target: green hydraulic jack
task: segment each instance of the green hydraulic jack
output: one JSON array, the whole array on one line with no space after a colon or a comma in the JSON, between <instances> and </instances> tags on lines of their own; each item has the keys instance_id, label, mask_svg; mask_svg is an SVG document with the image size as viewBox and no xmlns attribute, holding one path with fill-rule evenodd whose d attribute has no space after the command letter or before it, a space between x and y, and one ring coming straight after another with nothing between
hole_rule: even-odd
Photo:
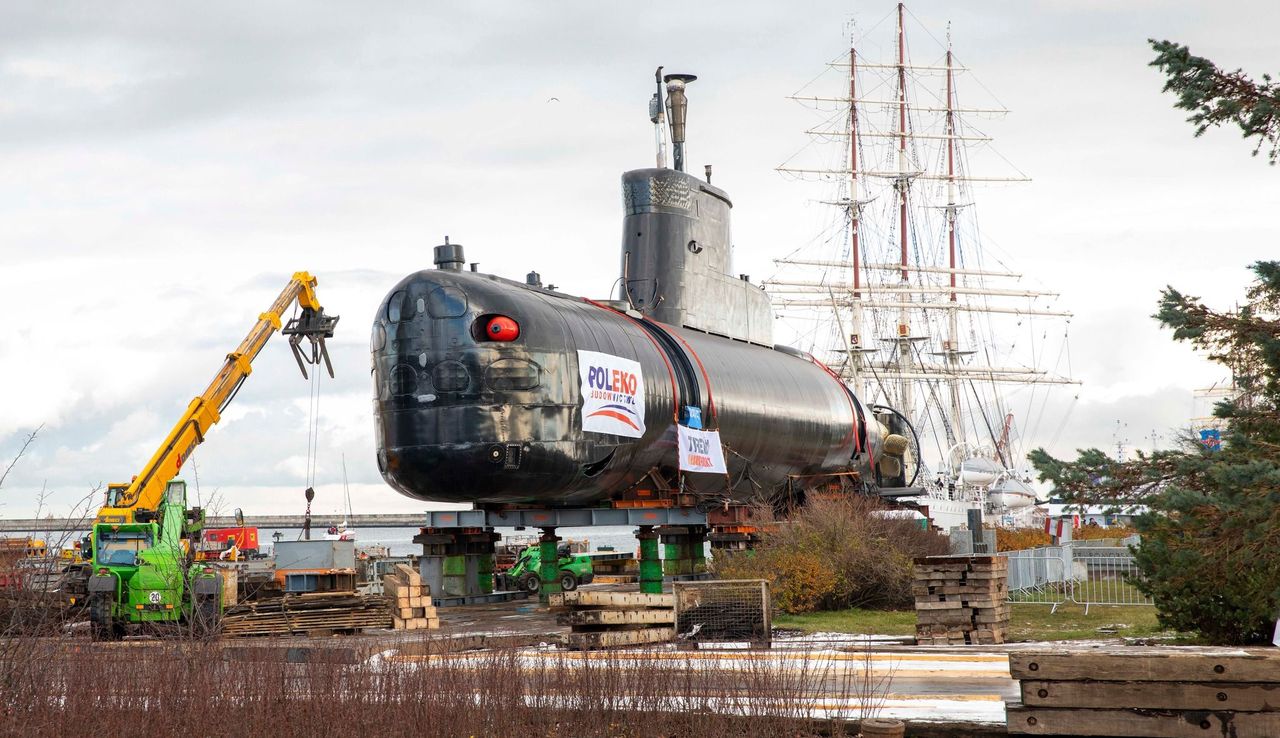
<instances>
[{"instance_id":1,"label":"green hydraulic jack","mask_svg":"<svg viewBox=\"0 0 1280 738\"><path fill-rule=\"evenodd\" d=\"M540 561L539 576L541 584L539 591L539 599L541 603L548 603L550 594L561 593L558 543L561 539L555 535L555 527L542 528L542 534L539 540L539 551Z\"/></svg>"},{"instance_id":2,"label":"green hydraulic jack","mask_svg":"<svg viewBox=\"0 0 1280 738\"><path fill-rule=\"evenodd\" d=\"M640 547L639 576L640 593L649 594L661 594L663 590L663 578L662 563L659 557L659 535L652 525L641 525L636 535Z\"/></svg>"},{"instance_id":3,"label":"green hydraulic jack","mask_svg":"<svg viewBox=\"0 0 1280 738\"><path fill-rule=\"evenodd\" d=\"M707 528L703 526L662 526L658 530L664 549L662 567L665 576L687 576L701 574L706 572L705 546L707 538Z\"/></svg>"}]
</instances>

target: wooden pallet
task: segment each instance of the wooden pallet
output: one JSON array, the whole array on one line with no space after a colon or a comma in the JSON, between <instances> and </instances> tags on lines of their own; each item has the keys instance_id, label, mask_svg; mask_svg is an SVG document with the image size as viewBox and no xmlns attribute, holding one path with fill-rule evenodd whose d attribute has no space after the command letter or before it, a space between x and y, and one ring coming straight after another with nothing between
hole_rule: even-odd
<instances>
[{"instance_id":1,"label":"wooden pallet","mask_svg":"<svg viewBox=\"0 0 1280 738\"><path fill-rule=\"evenodd\" d=\"M675 636L675 597L669 594L644 594L636 592L579 591L549 594L549 603L552 610L558 612L557 620L572 627L567 642L568 647L582 650L639 645L671 641Z\"/></svg>"},{"instance_id":2,"label":"wooden pallet","mask_svg":"<svg viewBox=\"0 0 1280 738\"><path fill-rule=\"evenodd\" d=\"M1008 625L1009 609L1007 602L1007 558L998 556L920 557L914 560L912 591L917 615L917 643L923 645L1003 644Z\"/></svg>"},{"instance_id":3,"label":"wooden pallet","mask_svg":"<svg viewBox=\"0 0 1280 738\"><path fill-rule=\"evenodd\" d=\"M227 637L276 636L303 634L316 635L376 628L384 629L392 626L392 617L382 596L368 596L351 593L308 593L286 595L282 597L243 603L227 610L221 622L221 633Z\"/></svg>"},{"instance_id":4,"label":"wooden pallet","mask_svg":"<svg viewBox=\"0 0 1280 738\"><path fill-rule=\"evenodd\" d=\"M1021 702L1008 705L1007 728L1011 735L1134 736L1280 736L1280 654L1273 649L1243 650L1217 653L1166 648L1129 648L1113 653L1010 653L1010 673L1020 681Z\"/></svg>"},{"instance_id":5,"label":"wooden pallet","mask_svg":"<svg viewBox=\"0 0 1280 738\"><path fill-rule=\"evenodd\" d=\"M429 585L424 584L419 573L411 567L403 564L398 564L393 572L383 575L383 586L392 614L392 627L397 630L415 630L438 629L440 624L436 609L433 604Z\"/></svg>"}]
</instances>

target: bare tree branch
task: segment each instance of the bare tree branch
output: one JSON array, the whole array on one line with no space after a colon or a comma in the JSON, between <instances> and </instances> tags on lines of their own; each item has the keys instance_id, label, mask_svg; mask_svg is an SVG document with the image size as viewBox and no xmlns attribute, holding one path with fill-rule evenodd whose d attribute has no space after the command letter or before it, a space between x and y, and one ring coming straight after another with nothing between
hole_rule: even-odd
<instances>
[{"instance_id":1,"label":"bare tree branch","mask_svg":"<svg viewBox=\"0 0 1280 738\"><path fill-rule=\"evenodd\" d=\"M0 487L3 487L4 482L9 474L23 456L31 444L32 444L43 427L43 423L34 430L30 432L15 456L6 468L3 474L0 474Z\"/></svg>"}]
</instances>

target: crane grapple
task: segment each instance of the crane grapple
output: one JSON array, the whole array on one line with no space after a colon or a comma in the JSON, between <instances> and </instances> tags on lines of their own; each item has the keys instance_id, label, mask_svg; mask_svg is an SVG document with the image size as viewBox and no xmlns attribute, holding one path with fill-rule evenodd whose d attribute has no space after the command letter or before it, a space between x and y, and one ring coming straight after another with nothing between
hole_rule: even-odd
<instances>
[{"instance_id":1,"label":"crane grapple","mask_svg":"<svg viewBox=\"0 0 1280 738\"><path fill-rule=\"evenodd\" d=\"M307 365L317 366L322 360L330 378L335 377L325 341L332 337L340 316L330 316L325 314L323 310L304 307L300 315L291 318L281 331L282 335L289 335L289 344L304 378L308 378ZM300 345L305 337L310 343L310 351L306 353Z\"/></svg>"}]
</instances>

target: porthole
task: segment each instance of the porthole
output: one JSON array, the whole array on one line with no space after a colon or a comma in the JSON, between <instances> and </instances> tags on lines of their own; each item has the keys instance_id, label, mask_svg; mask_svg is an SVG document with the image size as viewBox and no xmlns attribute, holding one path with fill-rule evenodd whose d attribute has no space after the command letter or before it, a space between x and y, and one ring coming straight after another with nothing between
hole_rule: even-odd
<instances>
[{"instance_id":1,"label":"porthole","mask_svg":"<svg viewBox=\"0 0 1280 738\"><path fill-rule=\"evenodd\" d=\"M402 319L402 308L406 293L402 290L398 290L391 295L387 303L387 319L392 323L399 323Z\"/></svg>"},{"instance_id":2,"label":"porthole","mask_svg":"<svg viewBox=\"0 0 1280 738\"><path fill-rule=\"evenodd\" d=\"M417 373L412 367L405 365L399 365L392 370L391 377L391 391L394 396L413 394L417 389Z\"/></svg>"},{"instance_id":3,"label":"porthole","mask_svg":"<svg viewBox=\"0 0 1280 738\"><path fill-rule=\"evenodd\" d=\"M456 361L446 361L436 365L432 372L432 382L437 390L447 392L461 391L467 388L470 383L470 375L465 366Z\"/></svg>"},{"instance_id":4,"label":"porthole","mask_svg":"<svg viewBox=\"0 0 1280 738\"><path fill-rule=\"evenodd\" d=\"M453 318L463 316L467 309L467 301L466 296L460 289L450 286L444 286L434 289L428 296L427 306L428 314L433 318Z\"/></svg>"},{"instance_id":5,"label":"porthole","mask_svg":"<svg viewBox=\"0 0 1280 738\"><path fill-rule=\"evenodd\" d=\"M525 359L513 358L505 358L494 361L487 369L485 375L486 386L493 390L526 390L536 388L540 382L540 368L535 364Z\"/></svg>"}]
</instances>

